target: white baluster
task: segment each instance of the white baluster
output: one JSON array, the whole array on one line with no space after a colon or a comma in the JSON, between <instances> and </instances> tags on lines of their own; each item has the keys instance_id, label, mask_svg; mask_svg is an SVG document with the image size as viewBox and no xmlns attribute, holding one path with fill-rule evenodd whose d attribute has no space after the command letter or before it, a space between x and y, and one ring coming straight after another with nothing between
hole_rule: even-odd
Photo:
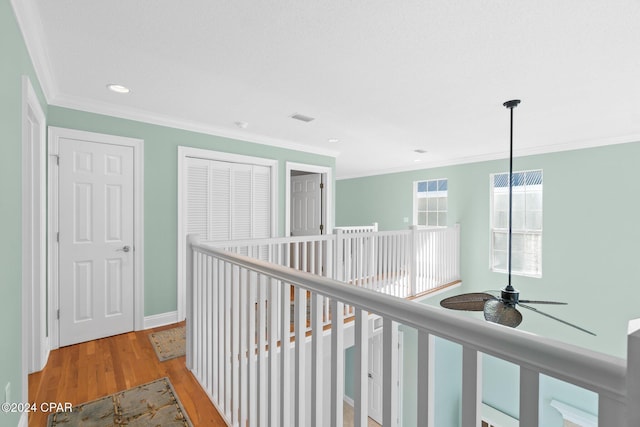
<instances>
[{"instance_id":1,"label":"white baluster","mask_svg":"<svg viewBox=\"0 0 640 427\"><path fill-rule=\"evenodd\" d=\"M638 427L638 424L627 420L627 408L632 413L635 411L634 406L638 406L638 401L623 402L607 395L600 393L598 401L598 423L599 427L617 426Z\"/></svg>"},{"instance_id":2,"label":"white baluster","mask_svg":"<svg viewBox=\"0 0 640 427\"><path fill-rule=\"evenodd\" d=\"M383 323L383 425L394 427L398 425L398 413L397 409L398 397L398 327L397 323L385 317Z\"/></svg>"},{"instance_id":3,"label":"white baluster","mask_svg":"<svg viewBox=\"0 0 640 427\"><path fill-rule=\"evenodd\" d=\"M424 331L418 330L418 355L417 359L419 364L417 383L418 388L417 392L417 408L418 406L417 420L419 425L425 427L434 427L435 423L434 411L435 389L435 340L433 336Z\"/></svg>"},{"instance_id":4,"label":"white baluster","mask_svg":"<svg viewBox=\"0 0 640 427\"><path fill-rule=\"evenodd\" d=\"M368 427L368 375L369 371L368 362L368 340L369 336L368 329L368 313L359 308L355 309L355 353L354 368L355 372L354 385L355 390L354 403L354 427Z\"/></svg>"},{"instance_id":5,"label":"white baluster","mask_svg":"<svg viewBox=\"0 0 640 427\"><path fill-rule=\"evenodd\" d=\"M213 345L211 358L212 362L212 395L213 401L219 404L219 389L221 381L219 368L220 364L219 356L221 353L222 346L220 344L220 315L221 307L220 294L221 284L219 279L220 277L219 260L216 258L212 258L212 281L211 285L212 289L212 345Z\"/></svg>"},{"instance_id":6,"label":"white baluster","mask_svg":"<svg viewBox=\"0 0 640 427\"><path fill-rule=\"evenodd\" d=\"M331 412L331 419L330 421L332 426L343 426L343 408L344 386L344 368L343 315L343 303L333 300L331 302L331 314L332 318L331 325Z\"/></svg>"},{"instance_id":7,"label":"white baluster","mask_svg":"<svg viewBox=\"0 0 640 427\"><path fill-rule=\"evenodd\" d=\"M278 285L278 281L269 277L269 318L268 322L269 344L269 365L268 370L269 392L268 408L269 412L269 427L276 427L279 425L278 420L278 382L280 377L277 363L278 333ZM282 348L285 348L283 343Z\"/></svg>"},{"instance_id":8,"label":"white baluster","mask_svg":"<svg viewBox=\"0 0 640 427\"><path fill-rule=\"evenodd\" d=\"M463 349L462 372L462 394L461 427L480 427L481 419L482 381L482 358L481 353L464 345Z\"/></svg>"},{"instance_id":9,"label":"white baluster","mask_svg":"<svg viewBox=\"0 0 640 427\"><path fill-rule=\"evenodd\" d=\"M187 235L186 256L186 260L185 264L186 268L186 314L187 318L186 327L186 367L191 370L194 366L193 361L193 330L192 323L195 317L193 310L193 279L194 259L193 255L194 251L193 244L197 243L197 237L194 235Z\"/></svg>"},{"instance_id":10,"label":"white baluster","mask_svg":"<svg viewBox=\"0 0 640 427\"><path fill-rule=\"evenodd\" d=\"M203 269L202 265L204 254L199 251L196 257L197 270L196 274L197 278L197 292L196 296L197 300L195 304L197 308L195 321L194 323L195 333L197 344L196 357L197 357L195 365L200 378L202 374L203 351L202 344L202 325L203 309L202 305L203 281Z\"/></svg>"},{"instance_id":11,"label":"white baluster","mask_svg":"<svg viewBox=\"0 0 640 427\"><path fill-rule=\"evenodd\" d=\"M306 371L305 367L306 361L305 357L306 341L306 290L296 286L295 291L295 307L294 305L295 321L294 325L295 331L295 422L297 426L304 426L306 423L306 394L305 381ZM303 249L303 256L305 254Z\"/></svg>"},{"instance_id":12,"label":"white baluster","mask_svg":"<svg viewBox=\"0 0 640 427\"><path fill-rule=\"evenodd\" d=\"M247 318L248 332L246 339L247 351L247 366L248 364L247 375L248 382L247 391L247 414L249 422L248 425L251 427L259 425L257 418L257 403L256 399L258 394L257 367L258 359L256 354L259 338L256 329L256 314L259 302L256 295L256 285L257 277L254 272L248 271L247 275L248 297L246 301L248 314Z\"/></svg>"},{"instance_id":13,"label":"white baluster","mask_svg":"<svg viewBox=\"0 0 640 427\"><path fill-rule=\"evenodd\" d=\"M539 397L539 372L520 366L520 407L519 411L520 417L520 427L538 427Z\"/></svg>"},{"instance_id":14,"label":"white baluster","mask_svg":"<svg viewBox=\"0 0 640 427\"><path fill-rule=\"evenodd\" d=\"M280 375L280 426L291 426L291 409L290 405L291 391L291 371L290 338L291 334L290 327L290 312L291 302L290 291L291 287L287 284L283 284L281 291L281 318Z\"/></svg>"},{"instance_id":15,"label":"white baluster","mask_svg":"<svg viewBox=\"0 0 640 427\"><path fill-rule=\"evenodd\" d=\"M231 312L232 316L231 324L232 330L232 334L231 338L232 344L232 361L231 365L232 391L232 410L231 419L233 424L241 424L240 413L240 374L239 370L241 358L240 339L240 267L233 265L232 270L231 293L232 291L232 308Z\"/></svg>"},{"instance_id":16,"label":"white baluster","mask_svg":"<svg viewBox=\"0 0 640 427\"><path fill-rule=\"evenodd\" d=\"M312 330L311 385L311 427L323 427L323 384L324 380L323 373L323 357L324 359L323 344L323 297L316 293L312 293L311 300L311 326Z\"/></svg>"},{"instance_id":17,"label":"white baluster","mask_svg":"<svg viewBox=\"0 0 640 427\"><path fill-rule=\"evenodd\" d=\"M267 384L267 374L268 370L266 362L267 352L266 354L267 339L266 335L267 321L267 305L268 293L267 278L263 275L258 275L257 280L257 291L258 295L257 312L258 319L257 324L258 351L257 362L257 379L258 383L257 392L257 419L260 426L267 425L267 417L268 409L266 405L268 401Z\"/></svg>"},{"instance_id":18,"label":"white baluster","mask_svg":"<svg viewBox=\"0 0 640 427\"><path fill-rule=\"evenodd\" d=\"M205 357L205 364L204 368L205 372L205 387L209 394L213 395L212 361L213 345L212 346L213 333L212 329L213 309L212 269L212 257L208 255L206 257L206 272L205 293L206 295L204 299L205 313L206 314L205 319L204 336L206 344Z\"/></svg>"},{"instance_id":19,"label":"white baluster","mask_svg":"<svg viewBox=\"0 0 640 427\"><path fill-rule=\"evenodd\" d=\"M225 383L225 401L224 411L227 418L230 419L233 409L231 408L232 388L232 368L234 361L232 342L232 305L232 291L233 287L232 278L232 274L233 266L229 263L225 263L225 278L224 282L225 290L225 351L224 355Z\"/></svg>"}]
</instances>

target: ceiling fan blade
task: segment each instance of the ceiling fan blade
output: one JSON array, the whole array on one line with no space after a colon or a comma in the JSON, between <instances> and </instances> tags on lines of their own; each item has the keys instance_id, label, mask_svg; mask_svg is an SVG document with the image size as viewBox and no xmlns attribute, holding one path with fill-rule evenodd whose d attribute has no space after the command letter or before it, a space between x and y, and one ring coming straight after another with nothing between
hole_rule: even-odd
<instances>
[{"instance_id":1,"label":"ceiling fan blade","mask_svg":"<svg viewBox=\"0 0 640 427\"><path fill-rule=\"evenodd\" d=\"M569 303L563 302L551 301L547 301L527 300L520 300L518 301L523 303L530 304L543 304L562 305L566 305Z\"/></svg>"},{"instance_id":2,"label":"ceiling fan blade","mask_svg":"<svg viewBox=\"0 0 640 427\"><path fill-rule=\"evenodd\" d=\"M485 320L514 328L518 326L522 321L522 314L513 306L498 300L493 299L486 302L484 308L484 314Z\"/></svg>"},{"instance_id":3,"label":"ceiling fan blade","mask_svg":"<svg viewBox=\"0 0 640 427\"><path fill-rule=\"evenodd\" d=\"M489 300L495 300L495 297L486 293L466 293L447 298L440 301L440 305L445 308L449 309L471 311L484 311L485 302Z\"/></svg>"},{"instance_id":4,"label":"ceiling fan blade","mask_svg":"<svg viewBox=\"0 0 640 427\"><path fill-rule=\"evenodd\" d=\"M533 307L519 303L520 307L526 308L537 313L545 316L562 323L594 336L596 336L596 334L590 331L578 326L566 321L554 316L539 310Z\"/></svg>"}]
</instances>

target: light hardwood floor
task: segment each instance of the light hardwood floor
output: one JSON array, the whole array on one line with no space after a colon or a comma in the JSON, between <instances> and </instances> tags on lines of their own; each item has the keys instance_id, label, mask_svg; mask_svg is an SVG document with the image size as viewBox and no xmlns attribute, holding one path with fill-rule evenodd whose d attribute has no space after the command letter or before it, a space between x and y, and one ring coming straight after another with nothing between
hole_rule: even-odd
<instances>
[{"instance_id":1,"label":"light hardwood floor","mask_svg":"<svg viewBox=\"0 0 640 427\"><path fill-rule=\"evenodd\" d=\"M158 360L147 336L149 333L173 327L178 325L172 325L144 331L133 332L61 348L52 352L44 371L29 375L29 401L39 407L42 402L70 402L73 406L164 377L169 377L179 398L195 426L221 427L226 425L211 402L185 365L185 356L163 362ZM29 427L44 427L49 414L38 411L29 415Z\"/></svg>"}]
</instances>

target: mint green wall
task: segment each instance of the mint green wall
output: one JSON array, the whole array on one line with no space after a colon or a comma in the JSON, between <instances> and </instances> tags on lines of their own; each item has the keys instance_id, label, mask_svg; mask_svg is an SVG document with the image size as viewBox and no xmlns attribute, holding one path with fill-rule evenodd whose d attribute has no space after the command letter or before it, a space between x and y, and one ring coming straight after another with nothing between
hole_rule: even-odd
<instances>
[{"instance_id":1,"label":"mint green wall","mask_svg":"<svg viewBox=\"0 0 640 427\"><path fill-rule=\"evenodd\" d=\"M176 310L177 242L177 149L179 145L279 160L279 233L284 233L284 214L285 162L289 161L335 168L335 159L331 157L316 155L204 134L63 108L50 106L48 125L143 139L144 143L144 185L145 199L144 203L145 245L145 316L168 312Z\"/></svg>"},{"instance_id":2,"label":"mint green wall","mask_svg":"<svg viewBox=\"0 0 640 427\"><path fill-rule=\"evenodd\" d=\"M514 285L529 299L555 299L569 302L569 306L548 308L549 312L579 324L599 334L595 338L542 317L526 313L521 329L620 357L626 357L626 332L628 319L640 317L640 310L633 301L638 294L636 277L640 277L639 249L640 230L637 221L640 204L640 169L636 164L640 154L640 142L524 157L514 159L514 170L544 169L544 198L542 278L513 277ZM403 217L412 218L412 181L445 177L449 179L448 225L461 224L461 273L464 291L502 288L506 283L506 275L490 272L489 267L489 174L508 170L507 159L336 181L336 225L379 223L380 230L407 229ZM631 297L604 299L600 294L614 284L618 295ZM592 313L606 313L606 316L593 316Z\"/></svg>"},{"instance_id":3,"label":"mint green wall","mask_svg":"<svg viewBox=\"0 0 640 427\"><path fill-rule=\"evenodd\" d=\"M569 306L544 308L548 312L592 330L599 336L593 337L532 313L525 312L520 329L619 357L625 358L627 321L640 316L638 282L640 265L637 261L639 254L640 228L637 223L640 208L640 169L636 165L640 152L640 142L515 158L514 170L544 169L544 198L542 279L514 276L513 284L529 299L552 299L569 302ZM463 286L426 303L437 305L441 298L462 292L502 288L506 283L506 275L490 272L489 267L489 174L508 170L508 159L336 181L336 225L378 223L381 230L404 229L409 225L402 219L412 219L412 183L418 179L449 178L449 225L461 223L461 273ZM517 384L518 372L499 361L485 361L484 390L488 401L506 412L517 415L517 404L514 400L513 384ZM597 398L593 394L553 379L541 380L542 425L560 425L556 411L548 406L549 400L554 397L593 413L597 412ZM436 353L438 375L460 369L456 350L439 346ZM438 425L458 425L455 398L437 406L437 418L447 411L451 416ZM405 411L415 412L415 405L408 397L416 387L411 382L412 389L405 388ZM450 388L450 382L436 379L436 389ZM406 371L412 364L405 352L405 378L412 377ZM613 290L623 298L605 298L605 292ZM482 321L482 314L460 313Z\"/></svg>"},{"instance_id":4,"label":"mint green wall","mask_svg":"<svg viewBox=\"0 0 640 427\"><path fill-rule=\"evenodd\" d=\"M16 402L22 401L21 354L22 341L20 324L21 314L21 225L21 167L22 75L28 75L46 113L42 94L9 0L1 0L0 5L0 199L0 287L3 305L0 311L0 340L2 347L0 354L0 394L3 403L6 383L11 382L11 401ZM17 425L20 414L8 414L0 411L0 425L5 426Z\"/></svg>"}]
</instances>

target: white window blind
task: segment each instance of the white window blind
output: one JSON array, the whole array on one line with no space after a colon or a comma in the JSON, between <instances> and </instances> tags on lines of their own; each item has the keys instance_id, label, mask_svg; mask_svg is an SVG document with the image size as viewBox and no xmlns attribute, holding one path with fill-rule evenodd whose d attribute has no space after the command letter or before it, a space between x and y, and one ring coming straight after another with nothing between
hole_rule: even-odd
<instances>
[{"instance_id":1,"label":"white window blind","mask_svg":"<svg viewBox=\"0 0 640 427\"><path fill-rule=\"evenodd\" d=\"M187 233L197 233L207 240L232 240L271 237L271 168L264 166L216 161L197 158L187 158L187 194L186 201Z\"/></svg>"}]
</instances>

